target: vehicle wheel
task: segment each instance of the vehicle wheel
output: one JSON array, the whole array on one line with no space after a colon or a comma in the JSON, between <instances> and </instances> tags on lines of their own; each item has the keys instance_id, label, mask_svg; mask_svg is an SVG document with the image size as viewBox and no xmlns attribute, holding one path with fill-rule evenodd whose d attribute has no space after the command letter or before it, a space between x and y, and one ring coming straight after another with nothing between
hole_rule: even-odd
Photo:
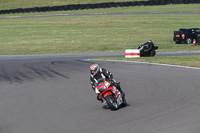
<instances>
[{"instance_id":1,"label":"vehicle wheel","mask_svg":"<svg viewBox=\"0 0 200 133\"><path fill-rule=\"evenodd\" d=\"M153 57L154 55L155 57L156 51L151 51L151 55L149 55Z\"/></svg>"},{"instance_id":2,"label":"vehicle wheel","mask_svg":"<svg viewBox=\"0 0 200 133\"><path fill-rule=\"evenodd\" d=\"M192 39L191 38L187 38L186 41L187 44L191 44L192 43Z\"/></svg>"},{"instance_id":3,"label":"vehicle wheel","mask_svg":"<svg viewBox=\"0 0 200 133\"><path fill-rule=\"evenodd\" d=\"M115 98L111 95L107 95L109 96L105 97L105 99L107 103L111 110L117 110L118 108L117 102Z\"/></svg>"}]
</instances>

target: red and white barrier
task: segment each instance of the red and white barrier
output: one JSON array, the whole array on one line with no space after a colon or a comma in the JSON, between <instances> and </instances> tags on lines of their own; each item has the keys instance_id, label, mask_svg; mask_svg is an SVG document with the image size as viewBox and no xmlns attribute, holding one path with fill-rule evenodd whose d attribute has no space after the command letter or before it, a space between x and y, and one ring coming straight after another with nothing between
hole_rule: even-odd
<instances>
[{"instance_id":1,"label":"red and white barrier","mask_svg":"<svg viewBox=\"0 0 200 133\"><path fill-rule=\"evenodd\" d=\"M131 58L140 57L140 50L138 49L126 49L125 52L125 58Z\"/></svg>"}]
</instances>

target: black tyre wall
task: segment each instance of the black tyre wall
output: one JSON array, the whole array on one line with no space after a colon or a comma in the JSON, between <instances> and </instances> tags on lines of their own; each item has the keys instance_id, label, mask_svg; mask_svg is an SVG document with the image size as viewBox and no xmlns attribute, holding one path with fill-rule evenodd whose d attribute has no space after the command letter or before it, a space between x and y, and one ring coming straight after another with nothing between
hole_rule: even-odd
<instances>
[{"instance_id":1,"label":"black tyre wall","mask_svg":"<svg viewBox=\"0 0 200 133\"><path fill-rule=\"evenodd\" d=\"M61 11L76 10L90 9L103 8L120 7L136 6L140 6L157 5L175 4L185 4L196 3L200 3L200 0L151 0L147 1L137 1L119 2L110 2L106 3L88 4L76 4L68 5L58 6L54 6L48 7L50 6L43 7L25 8L12 9L4 10L0 10L0 14L21 13L39 12L57 11Z\"/></svg>"}]
</instances>

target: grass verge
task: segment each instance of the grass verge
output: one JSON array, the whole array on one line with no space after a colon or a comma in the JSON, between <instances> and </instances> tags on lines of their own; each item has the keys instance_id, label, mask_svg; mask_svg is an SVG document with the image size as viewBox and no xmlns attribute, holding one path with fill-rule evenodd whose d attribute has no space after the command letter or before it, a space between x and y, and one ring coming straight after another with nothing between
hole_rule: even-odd
<instances>
[{"instance_id":1,"label":"grass verge","mask_svg":"<svg viewBox=\"0 0 200 133\"><path fill-rule=\"evenodd\" d=\"M200 12L199 5L200 7L200 4L172 4L170 5L151 6L139 6L118 8L102 8L98 9L80 10L65 11L47 12L42 12L28 13L10 14L4 14L6 15L1 14L0 16L18 16L16 15L23 16L41 15L56 14L86 14L103 13L138 13L155 12Z\"/></svg>"},{"instance_id":2,"label":"grass verge","mask_svg":"<svg viewBox=\"0 0 200 133\"><path fill-rule=\"evenodd\" d=\"M96 58L94 59L109 60L119 60L132 61L147 62L154 63L165 64L176 65L192 67L196 67L200 68L200 55L194 55L190 56L176 56L160 57L148 57L132 58Z\"/></svg>"},{"instance_id":3,"label":"grass verge","mask_svg":"<svg viewBox=\"0 0 200 133\"><path fill-rule=\"evenodd\" d=\"M192 45L184 44L175 44L172 39L174 30L178 30L179 28L190 27L199 27L200 19L199 15L124 15L116 15L112 16L78 16L56 17L21 18L9 19L1 19L0 23L1 27L0 34L0 55L17 54L43 54L66 53L91 53L98 52L96 53L119 52L123 52L127 49L132 48L134 49L145 42L150 39L159 47L158 51L196 51L200 50L199 46L195 47L191 44Z\"/></svg>"},{"instance_id":4,"label":"grass verge","mask_svg":"<svg viewBox=\"0 0 200 133\"><path fill-rule=\"evenodd\" d=\"M159 46L158 52L161 51L196 51L200 50L199 46L195 47L185 44L174 44L172 39L174 30L178 30L179 28L190 27L199 27L200 20L199 15L144 15L128 16L119 15L115 16L83 16L53 17L26 18L4 19L0 19L1 30L0 31L0 55L21 54L42 54L65 53L88 53L101 52L99 53L108 52L123 52L127 49L132 48L136 48L145 42L149 39L152 39L156 46ZM72 11L40 13L18 14L19 15L29 15L27 16L36 15L59 14L79 14L86 13L84 14L95 13L122 13L155 12L199 12L199 4L185 4L181 5L150 6L142 7L112 8L106 9L84 10ZM198 67L200 67L199 56L185 56L181 57L164 57L144 58L134 59L134 60L140 61L171 64ZM122 58L119 60L133 60L133 59L129 59ZM13 14L8 15L0 15L3 16L12 16Z\"/></svg>"},{"instance_id":5,"label":"grass verge","mask_svg":"<svg viewBox=\"0 0 200 133\"><path fill-rule=\"evenodd\" d=\"M59 6L63 5L78 4L89 4L87 3L94 4L99 3L116 2L127 2L127 0L32 0L34 1L26 0L1 0L0 3L0 8L1 10L8 9L25 8L39 7L48 6ZM141 0L128 0L131 1L143 1Z\"/></svg>"}]
</instances>

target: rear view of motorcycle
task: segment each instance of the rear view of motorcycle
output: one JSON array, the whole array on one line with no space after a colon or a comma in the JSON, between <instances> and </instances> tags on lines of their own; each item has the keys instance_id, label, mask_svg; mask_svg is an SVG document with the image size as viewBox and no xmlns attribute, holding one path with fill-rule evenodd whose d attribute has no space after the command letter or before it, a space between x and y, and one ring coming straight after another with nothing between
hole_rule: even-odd
<instances>
[{"instance_id":1,"label":"rear view of motorcycle","mask_svg":"<svg viewBox=\"0 0 200 133\"><path fill-rule=\"evenodd\" d=\"M112 83L112 82L107 81L103 78L99 79L95 84L95 93L99 94L99 97L102 97L103 101L103 103L108 105L111 110L117 110L120 108L118 107L126 106L126 101L125 97L123 97L121 93Z\"/></svg>"},{"instance_id":2,"label":"rear view of motorcycle","mask_svg":"<svg viewBox=\"0 0 200 133\"><path fill-rule=\"evenodd\" d=\"M139 46L138 48L140 51L140 56L143 57L152 57L156 55L156 51L154 51L158 49L158 46L154 46L153 42L150 40L148 42L144 44Z\"/></svg>"}]
</instances>

